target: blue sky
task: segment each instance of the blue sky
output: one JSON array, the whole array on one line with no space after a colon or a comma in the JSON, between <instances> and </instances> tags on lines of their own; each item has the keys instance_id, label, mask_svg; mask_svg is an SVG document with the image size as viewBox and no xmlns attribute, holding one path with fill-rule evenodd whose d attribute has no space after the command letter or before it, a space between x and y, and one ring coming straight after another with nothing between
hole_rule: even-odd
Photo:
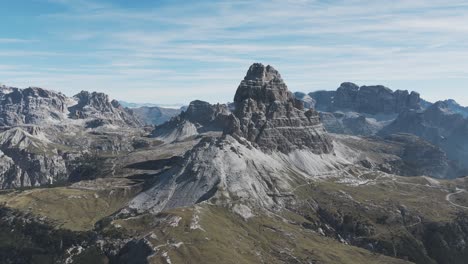
<instances>
[{"instance_id":1,"label":"blue sky","mask_svg":"<svg viewBox=\"0 0 468 264\"><path fill-rule=\"evenodd\" d=\"M468 106L468 2L453 0L411 0L377 1L351 0L342 1L286 0L219 1L141 0L137 1L119 0L0 0L0 83L19 87L38 86L61 91L70 96L82 90L103 91L120 100L166 104L184 104L195 99L217 102L232 101L236 88L251 63L256 62L273 65L282 75L291 91L307 91L336 89L342 81L351 81L361 85L382 84L394 89L416 90L429 100L452 98Z\"/></svg>"}]
</instances>

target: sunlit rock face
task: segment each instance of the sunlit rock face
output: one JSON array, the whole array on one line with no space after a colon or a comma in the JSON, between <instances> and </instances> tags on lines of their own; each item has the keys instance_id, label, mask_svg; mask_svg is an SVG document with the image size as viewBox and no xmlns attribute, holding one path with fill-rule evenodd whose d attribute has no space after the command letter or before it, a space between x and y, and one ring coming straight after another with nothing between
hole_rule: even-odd
<instances>
[{"instance_id":1,"label":"sunlit rock face","mask_svg":"<svg viewBox=\"0 0 468 264\"><path fill-rule=\"evenodd\" d=\"M231 134L245 138L267 152L276 151L287 153L295 149L310 149L316 153L328 153L332 151L332 146L331 141L326 134L320 120L318 113L312 109L304 110L304 106L302 102L296 99L293 94L289 91L279 72L272 67L256 63L250 67L244 79L240 84L235 95L234 100L235 110L230 125L226 130L226 134Z\"/></svg>"}]
</instances>

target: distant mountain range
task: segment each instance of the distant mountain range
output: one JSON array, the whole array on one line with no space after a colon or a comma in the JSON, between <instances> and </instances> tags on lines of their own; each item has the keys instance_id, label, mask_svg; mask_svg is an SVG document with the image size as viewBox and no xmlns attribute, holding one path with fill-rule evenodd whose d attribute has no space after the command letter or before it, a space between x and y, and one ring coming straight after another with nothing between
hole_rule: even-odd
<instances>
[{"instance_id":1,"label":"distant mountain range","mask_svg":"<svg viewBox=\"0 0 468 264\"><path fill-rule=\"evenodd\" d=\"M236 90L231 104L216 104L195 100L184 109L168 109L160 106L123 103L112 100L106 94L84 91L70 97L60 93L32 87L26 89L0 86L0 251L1 263L260 263L424 263L437 264L466 263L468 254L468 177L468 122L465 109L452 100L428 103L416 92L395 91L383 86L360 86L345 82L335 91L320 91L309 93L291 93L277 69L257 63L251 65Z\"/></svg>"}]
</instances>

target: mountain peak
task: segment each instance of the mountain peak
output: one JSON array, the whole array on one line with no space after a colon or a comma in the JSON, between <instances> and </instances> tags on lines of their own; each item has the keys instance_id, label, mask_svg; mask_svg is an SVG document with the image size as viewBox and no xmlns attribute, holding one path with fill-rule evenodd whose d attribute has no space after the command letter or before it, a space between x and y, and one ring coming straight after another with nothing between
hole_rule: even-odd
<instances>
[{"instance_id":1,"label":"mountain peak","mask_svg":"<svg viewBox=\"0 0 468 264\"><path fill-rule=\"evenodd\" d=\"M348 90L357 91L359 90L359 86L354 83L350 82L343 82L338 89L343 89Z\"/></svg>"},{"instance_id":2,"label":"mountain peak","mask_svg":"<svg viewBox=\"0 0 468 264\"><path fill-rule=\"evenodd\" d=\"M233 134L243 137L259 146L262 150L271 151L277 150L286 153L298 148L308 148L317 153L328 153L332 151L332 145L321 125L318 114L314 111L310 110L305 113L303 103L295 98L293 94L288 89L281 77L278 71L271 66L265 66L257 62L250 67L245 78L241 82L238 88L234 99L235 109L234 115L230 126L225 132L229 134Z\"/></svg>"},{"instance_id":3,"label":"mountain peak","mask_svg":"<svg viewBox=\"0 0 468 264\"><path fill-rule=\"evenodd\" d=\"M287 101L294 101L294 97L287 87L278 71L269 65L267 67L260 63L254 63L249 69L244 79L240 84L235 94L234 101L236 104L240 104L247 99L249 99L266 104L270 104L276 101L286 102Z\"/></svg>"},{"instance_id":4,"label":"mountain peak","mask_svg":"<svg viewBox=\"0 0 468 264\"><path fill-rule=\"evenodd\" d=\"M250 66L250 67L244 79L246 81L250 81L248 80L255 81L259 80L263 83L269 82L270 81L274 79L278 79L281 80L281 76L278 71L271 66L270 65L264 66L263 64L259 63L255 63Z\"/></svg>"}]
</instances>

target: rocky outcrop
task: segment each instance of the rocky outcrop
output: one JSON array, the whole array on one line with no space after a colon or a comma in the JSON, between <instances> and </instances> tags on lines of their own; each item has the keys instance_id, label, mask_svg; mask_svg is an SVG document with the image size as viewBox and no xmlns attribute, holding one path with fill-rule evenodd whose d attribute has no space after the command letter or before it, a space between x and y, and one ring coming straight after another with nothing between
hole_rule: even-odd
<instances>
[{"instance_id":1,"label":"rocky outcrop","mask_svg":"<svg viewBox=\"0 0 468 264\"><path fill-rule=\"evenodd\" d=\"M122 107L115 101L110 101L107 95L100 93L81 92L72 99L60 93L39 88L31 88L21 89L2 86L0 90L0 171L0 189L37 186L68 182L71 169L69 162L88 151L95 152L105 151L112 152L131 149L131 138L126 140L129 132L137 134L135 128L139 126L139 122L132 113Z\"/></svg>"},{"instance_id":2,"label":"rocky outcrop","mask_svg":"<svg viewBox=\"0 0 468 264\"><path fill-rule=\"evenodd\" d=\"M366 168L396 175L407 176L428 176L441 179L460 177L464 171L450 160L441 148L434 145L429 142L411 134L398 133L382 137L384 138L374 136L370 137L361 137L342 135L337 134L333 135L335 141L346 146L355 151L354 155L357 159L356 163Z\"/></svg>"},{"instance_id":3,"label":"rocky outcrop","mask_svg":"<svg viewBox=\"0 0 468 264\"><path fill-rule=\"evenodd\" d=\"M226 134L231 134L235 136L245 138L265 151L278 151L286 153L296 149L308 148L317 153L328 153L332 151L332 147L330 139L328 138L320 121L319 114L315 111L310 109L305 111L303 104L300 100L295 99L293 94L289 91L280 74L272 67L256 63L250 67L244 79L240 84L234 97L235 111L231 118L230 126L225 129Z\"/></svg>"},{"instance_id":4,"label":"rocky outcrop","mask_svg":"<svg viewBox=\"0 0 468 264\"><path fill-rule=\"evenodd\" d=\"M135 127L141 125L139 121L130 110L123 108L118 101L114 100L110 101L108 95L102 93L83 91L73 97L78 103L68 108L69 112L69 117L73 119L87 119L86 126L93 128L106 124L125 126L133 126Z\"/></svg>"},{"instance_id":5,"label":"rocky outcrop","mask_svg":"<svg viewBox=\"0 0 468 264\"><path fill-rule=\"evenodd\" d=\"M0 126L9 126L32 125L47 126L73 124L78 125L83 125L78 122L73 123L71 119L83 119L86 126L92 128L106 124L111 124L137 127L141 124L131 111L125 109L116 101L110 101L106 94L93 92L91 93L84 91L78 94L72 99L60 93L35 87L23 89L2 86L0 89Z\"/></svg>"},{"instance_id":6,"label":"rocky outcrop","mask_svg":"<svg viewBox=\"0 0 468 264\"><path fill-rule=\"evenodd\" d=\"M303 102L304 106L304 108L309 109L315 109L316 102L312 97L307 94L300 92L295 92L294 94L295 98Z\"/></svg>"},{"instance_id":7,"label":"rocky outcrop","mask_svg":"<svg viewBox=\"0 0 468 264\"><path fill-rule=\"evenodd\" d=\"M457 113L465 117L465 118L468 117L468 107L466 107L462 106L452 99L450 99L443 101L443 102L450 111Z\"/></svg>"},{"instance_id":8,"label":"rocky outcrop","mask_svg":"<svg viewBox=\"0 0 468 264\"><path fill-rule=\"evenodd\" d=\"M391 172L397 175L410 176L422 176L426 175L438 178L453 178L461 176L459 168L450 162L445 152L438 147L412 134L403 134L399 134L389 135L384 139L397 146L400 146L400 150L396 154L401 158L401 162L397 162L392 164L395 169Z\"/></svg>"},{"instance_id":9,"label":"rocky outcrop","mask_svg":"<svg viewBox=\"0 0 468 264\"><path fill-rule=\"evenodd\" d=\"M46 139L44 134L36 127L30 127L26 130L23 128L15 127L0 133L0 147L1 151L0 160L2 175L0 178L0 188L3 189L22 187L37 186L56 183L61 181L66 182L68 175L66 160L66 155L58 150L51 142Z\"/></svg>"},{"instance_id":10,"label":"rocky outcrop","mask_svg":"<svg viewBox=\"0 0 468 264\"><path fill-rule=\"evenodd\" d=\"M142 124L151 125L160 125L168 121L172 118L180 114L182 110L180 109L175 109L158 107L156 106L152 107L142 106L144 107L132 108L131 110L134 114L140 121Z\"/></svg>"},{"instance_id":11,"label":"rocky outcrop","mask_svg":"<svg viewBox=\"0 0 468 264\"><path fill-rule=\"evenodd\" d=\"M368 116L354 112L320 112L320 116L323 124L327 131L331 133L344 134L364 136L369 136L374 135L377 133L390 122L394 120L394 116L388 116L374 117Z\"/></svg>"},{"instance_id":12,"label":"rocky outcrop","mask_svg":"<svg viewBox=\"0 0 468 264\"><path fill-rule=\"evenodd\" d=\"M213 132L222 132L228 124L230 111L226 105L220 104L212 105L207 102L198 100L191 102L186 111L182 112L180 115L173 118L169 121L155 128L152 134L153 136L158 138L165 142L170 142L183 140L187 138L212 131Z\"/></svg>"},{"instance_id":13,"label":"rocky outcrop","mask_svg":"<svg viewBox=\"0 0 468 264\"><path fill-rule=\"evenodd\" d=\"M401 132L414 134L422 138L443 149L447 154L450 159L459 162L463 167L468 168L468 138L467 134L468 120L461 115L453 112L446 102L441 101L434 104L424 111L407 111L400 114L396 120L380 132L381 135L386 135Z\"/></svg>"},{"instance_id":14,"label":"rocky outcrop","mask_svg":"<svg viewBox=\"0 0 468 264\"><path fill-rule=\"evenodd\" d=\"M0 126L11 126L27 124L40 124L53 122L58 123L64 119L67 106L67 98L63 94L34 87L23 89L7 87L2 87L0 90Z\"/></svg>"},{"instance_id":15,"label":"rocky outcrop","mask_svg":"<svg viewBox=\"0 0 468 264\"><path fill-rule=\"evenodd\" d=\"M353 83L346 82L341 84L339 88L335 91L320 91L311 93L308 95L316 101L316 109L320 111L332 112L341 110L344 111L352 111L367 114L388 114L399 113L410 109L419 110L421 109L420 100L420 95L416 92L411 92L399 90L395 91L395 92L388 88L380 85L374 86L362 86L360 87Z\"/></svg>"},{"instance_id":16,"label":"rocky outcrop","mask_svg":"<svg viewBox=\"0 0 468 264\"><path fill-rule=\"evenodd\" d=\"M227 117L230 113L226 105L220 104L212 105L203 101L198 100L191 102L186 111L182 114L182 118L183 118L197 125L197 127L202 127L206 129L210 128L215 129L222 130L226 123Z\"/></svg>"}]
</instances>

